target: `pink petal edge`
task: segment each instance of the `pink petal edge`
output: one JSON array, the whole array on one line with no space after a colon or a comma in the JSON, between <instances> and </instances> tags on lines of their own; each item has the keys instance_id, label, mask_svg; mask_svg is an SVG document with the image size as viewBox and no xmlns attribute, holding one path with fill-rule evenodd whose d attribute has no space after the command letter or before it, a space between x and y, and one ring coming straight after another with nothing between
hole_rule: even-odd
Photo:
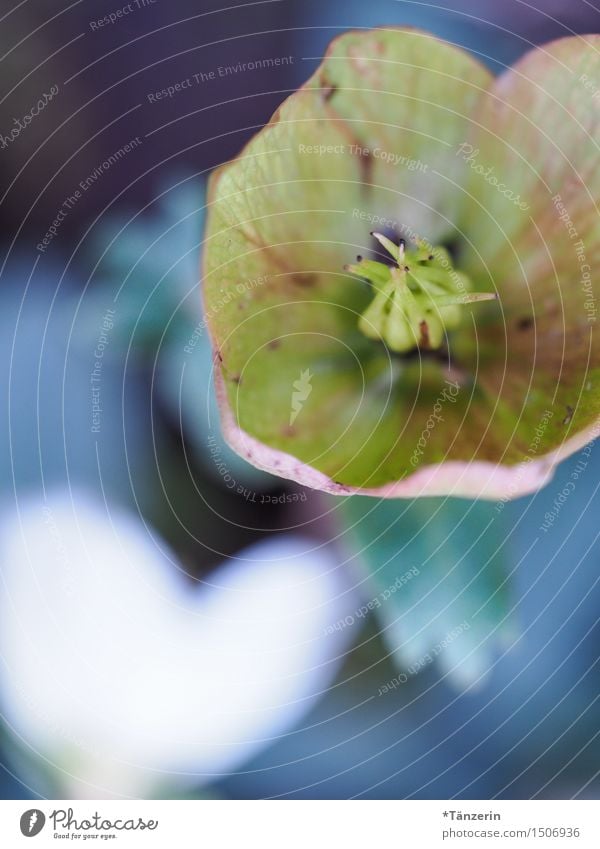
<instances>
[{"instance_id":1,"label":"pink petal edge","mask_svg":"<svg viewBox=\"0 0 600 849\"><path fill-rule=\"evenodd\" d=\"M600 435L600 419L593 425L564 442L561 447L536 460L525 461L514 466L504 466L485 461L452 461L423 467L404 479L374 488L351 487L340 484L286 452L271 448L248 434L237 425L228 400L224 381L219 366L215 364L215 386L224 438L234 451L253 465L276 476L291 480L303 486L335 495L350 495L355 494L384 498L410 498L430 496L448 496L492 500L510 500L530 494L545 486L552 478L557 465Z\"/></svg>"}]
</instances>

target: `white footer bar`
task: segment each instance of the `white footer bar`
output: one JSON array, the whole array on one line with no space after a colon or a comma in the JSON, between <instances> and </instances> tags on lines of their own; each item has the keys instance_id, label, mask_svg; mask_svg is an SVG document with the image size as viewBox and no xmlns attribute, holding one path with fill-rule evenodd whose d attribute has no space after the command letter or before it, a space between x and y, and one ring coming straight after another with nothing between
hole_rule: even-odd
<instances>
[{"instance_id":1,"label":"white footer bar","mask_svg":"<svg viewBox=\"0 0 600 849\"><path fill-rule=\"evenodd\" d=\"M352 849L364 849L379 841L393 847L474 847L547 847L551 849L598 849L600 845L600 803L595 801L505 801L501 802L393 801L135 801L0 801L0 847L64 845L71 844L158 847L228 849L259 846L263 849L317 849L329 845Z\"/></svg>"}]
</instances>

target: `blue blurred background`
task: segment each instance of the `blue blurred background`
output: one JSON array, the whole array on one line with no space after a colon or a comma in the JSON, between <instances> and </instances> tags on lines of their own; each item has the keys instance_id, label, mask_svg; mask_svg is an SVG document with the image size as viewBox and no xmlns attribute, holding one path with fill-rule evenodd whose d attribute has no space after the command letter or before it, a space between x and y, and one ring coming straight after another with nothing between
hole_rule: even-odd
<instances>
[{"instance_id":1,"label":"blue blurred background","mask_svg":"<svg viewBox=\"0 0 600 849\"><path fill-rule=\"evenodd\" d=\"M386 24L420 26L467 48L498 73L533 45L571 33L600 32L600 10L585 0L457 0L433 4L400 0L219 3L154 0L110 4L88 0L61 10L42 0L8 9L2 19L3 93L0 101L2 253L0 300L0 472L0 791L4 798L66 797L381 798L597 798L600 785L598 532L600 451L597 446L563 464L549 488L502 508L453 500L377 505L370 500L335 501L257 471L233 455L221 439L211 383L211 355L205 332L188 343L202 317L199 272L207 174L235 154L286 97L311 74L331 37L344 29ZM53 85L58 93L13 139L11 129ZM242 72L235 66L271 57L289 57L278 66ZM401 578L401 586L384 603L374 604Z\"/></svg>"}]
</instances>

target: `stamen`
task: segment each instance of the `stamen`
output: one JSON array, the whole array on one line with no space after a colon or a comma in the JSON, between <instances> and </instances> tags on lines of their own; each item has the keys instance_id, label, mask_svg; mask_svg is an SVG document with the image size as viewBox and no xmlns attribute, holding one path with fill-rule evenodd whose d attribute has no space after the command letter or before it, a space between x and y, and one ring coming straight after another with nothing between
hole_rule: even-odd
<instances>
[{"instance_id":1,"label":"stamen","mask_svg":"<svg viewBox=\"0 0 600 849\"><path fill-rule=\"evenodd\" d=\"M345 266L345 270L366 280L371 284L374 298L359 319L358 327L367 338L383 340L392 351L404 353L418 348L435 349L441 346L448 330L456 329L461 319L461 307L468 304L497 299L496 293L470 292L470 282L467 276L453 269L448 253L442 248L433 248L421 240L415 241L415 247L407 250L403 239L398 245L381 233L373 232L372 235L394 259L396 265L391 267L383 263L357 256L357 264Z\"/></svg>"}]
</instances>

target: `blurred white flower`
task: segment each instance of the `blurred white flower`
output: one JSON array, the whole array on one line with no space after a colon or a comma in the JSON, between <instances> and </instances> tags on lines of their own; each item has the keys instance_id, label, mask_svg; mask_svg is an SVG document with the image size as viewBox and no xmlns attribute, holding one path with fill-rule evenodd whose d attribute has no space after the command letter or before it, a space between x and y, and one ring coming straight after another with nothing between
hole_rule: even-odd
<instances>
[{"instance_id":1,"label":"blurred white flower","mask_svg":"<svg viewBox=\"0 0 600 849\"><path fill-rule=\"evenodd\" d=\"M65 797L93 798L123 795L143 798L177 782L183 787L204 783L234 769L296 723L332 681L351 635L342 631L324 636L326 629L353 609L354 600L331 553L299 537L279 536L252 546L213 572L206 583L198 586L180 572L176 561L163 542L137 519L78 494L71 499L66 493L31 502L5 519L1 532L0 633L0 696L5 721L15 734L56 769L53 776Z\"/></svg>"}]
</instances>

